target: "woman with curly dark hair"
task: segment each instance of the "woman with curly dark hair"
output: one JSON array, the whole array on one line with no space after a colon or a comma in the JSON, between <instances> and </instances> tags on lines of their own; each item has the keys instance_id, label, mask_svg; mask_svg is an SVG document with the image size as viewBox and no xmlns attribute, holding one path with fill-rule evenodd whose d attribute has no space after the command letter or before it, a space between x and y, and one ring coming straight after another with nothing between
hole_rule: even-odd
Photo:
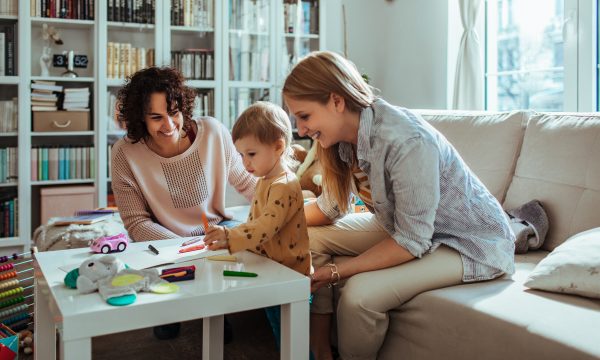
<instances>
[{"instance_id":1,"label":"woman with curly dark hair","mask_svg":"<svg viewBox=\"0 0 600 360\"><path fill-rule=\"evenodd\" d=\"M233 145L229 131L216 119L208 117L192 118L195 95L194 90L185 86L183 76L175 69L152 67L137 72L131 76L118 94L117 117L127 130L127 136L117 142L112 150L112 185L119 211L131 238L136 241L142 241L200 235L205 231L201 216L204 212L210 225L218 224L231 218L225 212L225 189L228 181L238 192L251 199L256 179L245 171L239 155Z\"/></svg>"},{"instance_id":2,"label":"woman with curly dark hair","mask_svg":"<svg viewBox=\"0 0 600 360\"><path fill-rule=\"evenodd\" d=\"M185 86L183 77L176 69L151 67L139 71L132 75L118 94L117 119L127 130L127 136L117 142L112 150L112 187L120 214L130 237L136 241L143 241L201 235L205 232L201 214L205 214L209 225L232 225L231 218L225 211L225 191L227 183L231 184L238 192L251 200L257 179L246 171L232 141L229 131L216 119L208 117L192 118L195 95L195 91ZM155 328L155 334L160 338L174 337L178 331L178 323Z\"/></svg>"}]
</instances>

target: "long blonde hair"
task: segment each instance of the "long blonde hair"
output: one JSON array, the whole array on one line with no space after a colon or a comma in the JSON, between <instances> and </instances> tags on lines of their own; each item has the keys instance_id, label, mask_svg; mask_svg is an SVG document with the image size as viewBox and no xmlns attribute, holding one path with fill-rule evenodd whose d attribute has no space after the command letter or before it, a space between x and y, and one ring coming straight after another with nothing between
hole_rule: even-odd
<instances>
[{"instance_id":1,"label":"long blonde hair","mask_svg":"<svg viewBox=\"0 0 600 360\"><path fill-rule=\"evenodd\" d=\"M346 107L349 111L357 113L370 106L375 98L372 87L366 83L354 64L337 53L326 51L318 51L309 54L296 64L286 79L282 91L283 95L292 99L317 102L323 105L327 104L332 94L336 94L344 98ZM323 190L328 193L337 204L339 209L345 212L348 207L348 201L351 190L352 166L356 162L356 158L350 166L339 157L339 143L325 149L319 144L316 149L323 168Z\"/></svg>"},{"instance_id":2,"label":"long blonde hair","mask_svg":"<svg viewBox=\"0 0 600 360\"><path fill-rule=\"evenodd\" d=\"M264 101L259 101L254 103L244 110L235 123L232 129L232 138L233 142L250 135L255 137L259 142L269 145L275 144L280 139L284 139L284 150L282 154L282 159L283 165L289 169L295 167L296 163L291 146L292 138L292 130L290 121L286 112L280 107L272 103Z\"/></svg>"}]
</instances>

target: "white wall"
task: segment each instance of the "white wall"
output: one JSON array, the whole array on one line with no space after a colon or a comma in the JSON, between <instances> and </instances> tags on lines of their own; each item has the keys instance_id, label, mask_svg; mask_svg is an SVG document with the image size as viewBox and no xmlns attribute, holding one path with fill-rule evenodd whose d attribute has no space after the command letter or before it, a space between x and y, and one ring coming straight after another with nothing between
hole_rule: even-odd
<instances>
[{"instance_id":1,"label":"white wall","mask_svg":"<svg viewBox=\"0 0 600 360\"><path fill-rule=\"evenodd\" d=\"M341 5L346 7L347 55L361 71L369 75L372 85L380 89L383 98L394 104L411 108L446 109L448 99L448 9L450 0L333 0L334 4L328 5L327 18L342 18ZM343 20L327 28L328 49L343 51L343 25Z\"/></svg>"}]
</instances>

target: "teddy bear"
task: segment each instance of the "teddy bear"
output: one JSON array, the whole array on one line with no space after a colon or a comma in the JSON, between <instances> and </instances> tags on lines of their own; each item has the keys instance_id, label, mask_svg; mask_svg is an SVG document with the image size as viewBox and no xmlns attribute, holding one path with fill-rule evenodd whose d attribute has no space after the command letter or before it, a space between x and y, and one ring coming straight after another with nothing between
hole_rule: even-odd
<instances>
[{"instance_id":1,"label":"teddy bear","mask_svg":"<svg viewBox=\"0 0 600 360\"><path fill-rule=\"evenodd\" d=\"M109 304L115 306L121 306L128 305L136 301L138 291L143 291L157 293L172 293L178 291L178 286L170 283L160 278L157 269L151 269L137 270L128 268L123 262L112 255L105 255L101 257L92 257L84 260L78 268L71 271L66 275L64 282L67 287L74 288L81 294L87 294L98 291L103 299Z\"/></svg>"},{"instance_id":2,"label":"teddy bear","mask_svg":"<svg viewBox=\"0 0 600 360\"><path fill-rule=\"evenodd\" d=\"M20 341L19 346L22 350L24 354L28 355L33 353L33 340L34 336L32 331L25 329L27 330L23 330L18 333L19 341Z\"/></svg>"},{"instance_id":3,"label":"teddy bear","mask_svg":"<svg viewBox=\"0 0 600 360\"><path fill-rule=\"evenodd\" d=\"M296 159L301 163L300 164L296 171L296 175L299 181L302 190L303 190L303 198L311 198L318 197L322 191L322 169L319 161L316 155L317 153L317 143L314 141L309 151L307 150L299 144L293 144L292 147Z\"/></svg>"}]
</instances>

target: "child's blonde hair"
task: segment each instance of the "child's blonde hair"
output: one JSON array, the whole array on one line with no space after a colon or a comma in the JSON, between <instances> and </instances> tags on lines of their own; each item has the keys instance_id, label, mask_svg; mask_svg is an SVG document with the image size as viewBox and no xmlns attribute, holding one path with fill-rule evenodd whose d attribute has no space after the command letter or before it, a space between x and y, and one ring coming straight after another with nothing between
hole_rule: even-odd
<instances>
[{"instance_id":1,"label":"child's blonde hair","mask_svg":"<svg viewBox=\"0 0 600 360\"><path fill-rule=\"evenodd\" d=\"M235 123L232 130L232 138L233 142L247 136L254 136L260 143L271 145L282 139L284 140L284 150L282 154L282 160L284 165L289 169L293 168L297 162L294 158L291 146L292 138L292 132L291 123L287 114L282 108L272 103L264 101L258 101L249 106L238 118Z\"/></svg>"},{"instance_id":2,"label":"child's blonde hair","mask_svg":"<svg viewBox=\"0 0 600 360\"><path fill-rule=\"evenodd\" d=\"M296 64L286 79L282 91L284 97L298 100L318 102L323 105L327 104L332 94L336 94L344 98L346 108L353 112L359 113L365 108L369 107L375 99L374 88L367 84L354 64L337 53L326 51L317 51L309 54ZM339 157L339 143L325 149L318 143L317 148L317 155L321 163L323 172L323 186L336 202L341 210L347 210L351 190L352 167Z\"/></svg>"}]
</instances>

